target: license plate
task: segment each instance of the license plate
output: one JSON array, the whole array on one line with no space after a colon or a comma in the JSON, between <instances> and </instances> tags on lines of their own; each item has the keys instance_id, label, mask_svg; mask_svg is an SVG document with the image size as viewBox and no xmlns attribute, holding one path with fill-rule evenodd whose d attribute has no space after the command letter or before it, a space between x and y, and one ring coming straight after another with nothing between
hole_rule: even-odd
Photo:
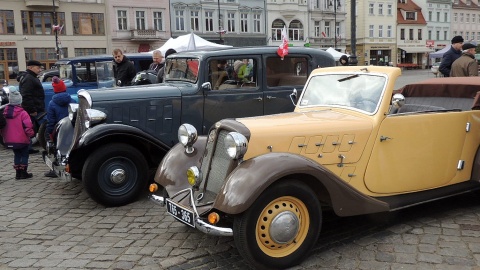
<instances>
[{"instance_id":1,"label":"license plate","mask_svg":"<svg viewBox=\"0 0 480 270\"><path fill-rule=\"evenodd\" d=\"M191 211L183 207L176 203L175 203L168 199L166 199L166 202L167 212L181 222L188 225L192 227L195 227L194 217L194 213Z\"/></svg>"},{"instance_id":2,"label":"license plate","mask_svg":"<svg viewBox=\"0 0 480 270\"><path fill-rule=\"evenodd\" d=\"M49 170L53 170L53 168L52 161L47 157L46 156L45 161L46 165L51 169Z\"/></svg>"}]
</instances>

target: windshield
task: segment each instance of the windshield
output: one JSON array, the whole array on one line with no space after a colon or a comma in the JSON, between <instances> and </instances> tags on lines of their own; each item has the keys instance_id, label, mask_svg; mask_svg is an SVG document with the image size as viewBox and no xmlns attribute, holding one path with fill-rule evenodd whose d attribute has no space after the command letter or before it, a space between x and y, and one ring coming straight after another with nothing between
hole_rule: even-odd
<instances>
[{"instance_id":1,"label":"windshield","mask_svg":"<svg viewBox=\"0 0 480 270\"><path fill-rule=\"evenodd\" d=\"M302 97L299 103L302 106L326 106L347 107L369 113L374 113L377 107L384 88L386 83L386 77L372 74L356 73L351 73L347 74L335 74L317 75L312 77L306 86Z\"/></svg>"},{"instance_id":2,"label":"windshield","mask_svg":"<svg viewBox=\"0 0 480 270\"><path fill-rule=\"evenodd\" d=\"M60 78L64 80L71 80L72 78L72 66L69 64L61 64L63 65L59 65L59 70Z\"/></svg>"},{"instance_id":3,"label":"windshield","mask_svg":"<svg viewBox=\"0 0 480 270\"><path fill-rule=\"evenodd\" d=\"M175 58L171 59L167 59L165 66L165 73L164 77L165 81L169 81L176 80L185 81L193 83L196 83L198 78L199 60L190 58Z\"/></svg>"}]
</instances>

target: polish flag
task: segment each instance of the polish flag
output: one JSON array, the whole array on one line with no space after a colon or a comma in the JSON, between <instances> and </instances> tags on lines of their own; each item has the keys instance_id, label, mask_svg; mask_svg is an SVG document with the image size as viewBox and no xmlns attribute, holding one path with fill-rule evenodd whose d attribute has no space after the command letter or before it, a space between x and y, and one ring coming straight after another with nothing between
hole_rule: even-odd
<instances>
[{"instance_id":1,"label":"polish flag","mask_svg":"<svg viewBox=\"0 0 480 270\"><path fill-rule=\"evenodd\" d=\"M288 53L288 39L286 26L283 27L281 35L282 41L282 42L277 50L277 54L283 59Z\"/></svg>"}]
</instances>

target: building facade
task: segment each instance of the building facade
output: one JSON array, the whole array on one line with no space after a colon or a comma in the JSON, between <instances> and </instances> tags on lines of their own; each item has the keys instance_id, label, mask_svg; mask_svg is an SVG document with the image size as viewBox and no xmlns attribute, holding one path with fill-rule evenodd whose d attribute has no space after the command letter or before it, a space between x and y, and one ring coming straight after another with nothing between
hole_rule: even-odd
<instances>
[{"instance_id":1,"label":"building facade","mask_svg":"<svg viewBox=\"0 0 480 270\"><path fill-rule=\"evenodd\" d=\"M307 22L308 32L308 41L312 47L327 49L331 47L341 52L346 52L346 48L347 36L351 36L346 31L346 14L347 0L310 0L308 6L308 18Z\"/></svg>"},{"instance_id":2,"label":"building facade","mask_svg":"<svg viewBox=\"0 0 480 270\"><path fill-rule=\"evenodd\" d=\"M266 22L266 4L264 0L170 0L170 17L171 33L172 37L176 37L187 34L192 32L201 37L209 41L217 43L235 46L246 46L265 45L267 40L265 20Z\"/></svg>"},{"instance_id":3,"label":"building facade","mask_svg":"<svg viewBox=\"0 0 480 270\"><path fill-rule=\"evenodd\" d=\"M147 52L159 48L171 37L169 11L169 0L144 0L140 1L122 0L109 0L108 5L107 25L110 29L109 34L109 51L118 48L127 53L138 52Z\"/></svg>"},{"instance_id":4,"label":"building facade","mask_svg":"<svg viewBox=\"0 0 480 270\"><path fill-rule=\"evenodd\" d=\"M19 70L25 70L27 61L33 59L40 61L48 68L52 66L58 58L79 55L105 53L107 46L107 31L105 27L105 14L106 10L104 0L55 0L51 1L47 0L3 0L0 9L0 79L15 79Z\"/></svg>"},{"instance_id":5,"label":"building facade","mask_svg":"<svg viewBox=\"0 0 480 270\"><path fill-rule=\"evenodd\" d=\"M451 13L452 11L452 21L451 23L452 37L459 35L463 37L465 42L477 44L480 42L480 9L478 1L466 0L454 0L452 6Z\"/></svg>"}]
</instances>

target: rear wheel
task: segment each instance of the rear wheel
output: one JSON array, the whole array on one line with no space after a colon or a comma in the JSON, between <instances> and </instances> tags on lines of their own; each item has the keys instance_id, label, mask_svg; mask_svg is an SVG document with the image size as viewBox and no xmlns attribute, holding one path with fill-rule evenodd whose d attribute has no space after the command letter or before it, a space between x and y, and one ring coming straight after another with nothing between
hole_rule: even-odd
<instances>
[{"instance_id":1,"label":"rear wheel","mask_svg":"<svg viewBox=\"0 0 480 270\"><path fill-rule=\"evenodd\" d=\"M263 193L259 197L248 210L234 219L234 239L240 254L258 268L263 269L274 269L291 267L299 263L306 256L316 243L321 229L322 212L320 204L312 190L302 182L289 180L281 182L270 187Z\"/></svg>"},{"instance_id":2,"label":"rear wheel","mask_svg":"<svg viewBox=\"0 0 480 270\"><path fill-rule=\"evenodd\" d=\"M146 190L148 171L147 163L140 151L129 145L116 143L114 144L108 144L101 147L91 154L83 166L82 177L86 190L90 197L97 202L106 206L119 206L127 204L136 200L143 190Z\"/></svg>"}]
</instances>

